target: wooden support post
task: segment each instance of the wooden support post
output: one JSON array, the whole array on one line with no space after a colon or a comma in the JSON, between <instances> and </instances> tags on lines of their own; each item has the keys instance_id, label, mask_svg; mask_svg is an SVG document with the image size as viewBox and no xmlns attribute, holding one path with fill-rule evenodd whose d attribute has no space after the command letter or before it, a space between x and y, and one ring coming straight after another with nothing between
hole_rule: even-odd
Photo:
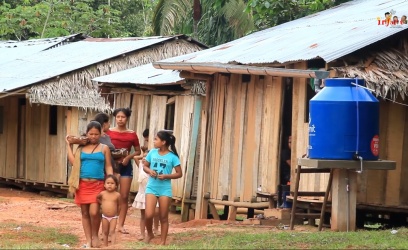
<instances>
[{"instance_id":1,"label":"wooden support post","mask_svg":"<svg viewBox=\"0 0 408 250\"><path fill-rule=\"evenodd\" d=\"M228 217L228 220L231 221L236 221L237 207L235 206L230 206Z\"/></svg>"},{"instance_id":2,"label":"wooden support post","mask_svg":"<svg viewBox=\"0 0 408 250\"><path fill-rule=\"evenodd\" d=\"M210 90L211 86L209 80L206 83L206 97L204 110L202 110L201 121L201 125L200 132L201 130L200 149L199 170L197 182L197 193L196 204L195 219L207 219L208 211L208 199L204 198L206 190L207 184L206 186L206 181L208 177L207 169L208 169L206 162L206 148L207 126L207 114L209 102Z\"/></svg>"},{"instance_id":3,"label":"wooden support post","mask_svg":"<svg viewBox=\"0 0 408 250\"><path fill-rule=\"evenodd\" d=\"M190 144L189 153L186 171L185 175L184 190L182 202L182 209L181 213L182 217L182 222L188 221L189 215L188 216L189 208L188 204L185 204L185 199L191 199L191 195L193 184L193 179L194 167L196 152L200 121L201 121L202 97L198 96L195 96L194 110L193 115L193 121L191 135L190 140Z\"/></svg>"},{"instance_id":4,"label":"wooden support post","mask_svg":"<svg viewBox=\"0 0 408 250\"><path fill-rule=\"evenodd\" d=\"M355 170L339 169L333 169L332 196L332 206L331 225L331 229L337 231L356 231L356 210L357 188L357 174Z\"/></svg>"},{"instance_id":5,"label":"wooden support post","mask_svg":"<svg viewBox=\"0 0 408 250\"><path fill-rule=\"evenodd\" d=\"M217 210L214 204L210 203L208 203L208 204L210 211L210 212L215 220L220 220L220 218L218 214Z\"/></svg>"},{"instance_id":6,"label":"wooden support post","mask_svg":"<svg viewBox=\"0 0 408 250\"><path fill-rule=\"evenodd\" d=\"M294 228L296 208L297 203L299 186L300 180L301 169L301 165L298 165L297 168L296 176L295 181L294 196L292 204L291 216L290 223L290 230L293 230Z\"/></svg>"},{"instance_id":7,"label":"wooden support post","mask_svg":"<svg viewBox=\"0 0 408 250\"><path fill-rule=\"evenodd\" d=\"M192 220L194 220L195 216L195 209L189 209L189 221Z\"/></svg>"},{"instance_id":8,"label":"wooden support post","mask_svg":"<svg viewBox=\"0 0 408 250\"><path fill-rule=\"evenodd\" d=\"M321 231L325 220L325 212L328 200L329 194L330 193L332 189L333 173L333 169L331 169L330 172L328 183L326 188L326 192L324 198L321 210L320 220L319 221L318 230Z\"/></svg>"}]
</instances>

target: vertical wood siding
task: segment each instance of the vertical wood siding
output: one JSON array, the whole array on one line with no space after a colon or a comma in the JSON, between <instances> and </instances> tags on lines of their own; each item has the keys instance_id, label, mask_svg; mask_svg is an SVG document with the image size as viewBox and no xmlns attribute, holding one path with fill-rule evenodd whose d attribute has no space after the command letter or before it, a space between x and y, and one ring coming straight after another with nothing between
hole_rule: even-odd
<instances>
[{"instance_id":1,"label":"vertical wood siding","mask_svg":"<svg viewBox=\"0 0 408 250\"><path fill-rule=\"evenodd\" d=\"M222 199L223 195L228 195L230 201L238 197L242 201L250 201L257 191L257 187L261 186L263 192L276 192L278 176L279 156L278 158L280 128L281 124L283 87L282 78L251 76L250 82L242 82L242 75L235 75L217 74L211 87L211 92L207 93L209 104L207 130L207 156L204 163L208 165L206 181L198 185L209 185L209 188L202 188L211 193L211 198Z\"/></svg>"}]
</instances>

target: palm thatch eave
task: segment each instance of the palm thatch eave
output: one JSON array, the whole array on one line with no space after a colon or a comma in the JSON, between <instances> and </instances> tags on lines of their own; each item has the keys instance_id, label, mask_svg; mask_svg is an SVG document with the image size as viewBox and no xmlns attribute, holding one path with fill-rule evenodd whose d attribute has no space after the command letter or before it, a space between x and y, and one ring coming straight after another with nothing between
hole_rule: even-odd
<instances>
[{"instance_id":1,"label":"palm thatch eave","mask_svg":"<svg viewBox=\"0 0 408 250\"><path fill-rule=\"evenodd\" d=\"M339 67L333 67L332 69L336 71L336 75L340 77L349 77L353 78L356 77L364 79L368 88L372 89L377 96L387 97L388 95L392 100L396 100L400 96L403 100L408 94L408 41L406 38L402 43L401 49L392 48L370 53L366 58L361 60L358 64Z\"/></svg>"},{"instance_id":2,"label":"palm thatch eave","mask_svg":"<svg viewBox=\"0 0 408 250\"><path fill-rule=\"evenodd\" d=\"M110 104L106 98L102 96L100 89L98 84L91 80L96 77L106 75L164 59L194 52L203 49L197 44L178 39L149 47L129 54L125 57L121 56L112 59L97 63L87 67L71 72L67 73L56 78L50 79L34 85L29 89L27 95L30 103L39 103L43 104L64 106L77 107L87 110L92 110L106 112L111 112Z\"/></svg>"}]
</instances>

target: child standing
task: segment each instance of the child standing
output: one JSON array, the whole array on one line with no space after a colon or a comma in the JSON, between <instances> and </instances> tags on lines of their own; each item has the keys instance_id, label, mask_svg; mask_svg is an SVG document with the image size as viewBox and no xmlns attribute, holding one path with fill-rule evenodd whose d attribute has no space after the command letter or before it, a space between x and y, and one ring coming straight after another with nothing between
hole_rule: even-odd
<instances>
[{"instance_id":1,"label":"child standing","mask_svg":"<svg viewBox=\"0 0 408 250\"><path fill-rule=\"evenodd\" d=\"M180 166L180 162L175 145L176 138L172 134L170 131L162 131L164 130L158 132L154 138L154 149L151 150L146 157L146 162L144 165L144 171L151 176L148 180L146 191L146 203L145 220L148 236L144 239L147 244L154 236L152 226L156 203L159 202L159 214L161 226L161 244L165 245L169 227L168 218L169 207L172 199L172 194L171 179L177 179L182 177L182 171ZM174 168L175 173L172 172Z\"/></svg>"},{"instance_id":2,"label":"child standing","mask_svg":"<svg viewBox=\"0 0 408 250\"><path fill-rule=\"evenodd\" d=\"M104 184L105 190L100 193L97 197L98 202L101 204L102 218L102 224L103 240L104 246L108 246L108 237L111 236L111 243L114 244L116 240L116 236L115 232L118 216L120 212L120 194L117 189L119 182L115 175L107 175L105 179L105 183Z\"/></svg>"},{"instance_id":3,"label":"child standing","mask_svg":"<svg viewBox=\"0 0 408 250\"><path fill-rule=\"evenodd\" d=\"M148 152L149 129L145 129L142 134L143 138L144 138L143 143L141 147L143 154L139 156L135 156L134 159L135 162L139 162L139 173L138 178L139 188L136 196L132 206L137 209L140 209L141 216L140 223L140 235L137 240L143 240L145 237L145 192L147 183L149 176L143 169L143 166L145 162L145 158ZM155 213L153 221L154 227L153 234L159 237L160 233L158 229L159 221L159 214L158 203L156 206Z\"/></svg>"},{"instance_id":4,"label":"child standing","mask_svg":"<svg viewBox=\"0 0 408 250\"><path fill-rule=\"evenodd\" d=\"M149 176L143 169L143 165L146 163L145 158L147 156L148 150L145 150L147 151L143 154L143 158L140 160L139 167L139 173L138 177L139 187L137 194L133 203L132 206L137 209L140 209L140 216L141 214L140 223L140 235L137 240L141 240L145 239L145 227L146 229L145 220L145 193L146 187L149 177ZM159 219L158 215L159 211L158 209L158 205L157 204L154 219L154 234L156 235L160 235L159 231L158 230Z\"/></svg>"}]
</instances>

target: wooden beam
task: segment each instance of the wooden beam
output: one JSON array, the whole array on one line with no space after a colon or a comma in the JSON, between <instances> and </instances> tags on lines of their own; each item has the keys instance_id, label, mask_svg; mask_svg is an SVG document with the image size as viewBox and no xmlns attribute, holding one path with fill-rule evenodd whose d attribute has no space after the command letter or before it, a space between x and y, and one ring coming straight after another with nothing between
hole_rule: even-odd
<instances>
[{"instance_id":1,"label":"wooden beam","mask_svg":"<svg viewBox=\"0 0 408 250\"><path fill-rule=\"evenodd\" d=\"M212 80L213 78L213 76L211 75L200 73L196 73L188 71L181 71L180 73L180 77L183 78L188 79L201 80L205 81Z\"/></svg>"},{"instance_id":2,"label":"wooden beam","mask_svg":"<svg viewBox=\"0 0 408 250\"><path fill-rule=\"evenodd\" d=\"M175 96L184 94L188 94L191 92L187 90L178 91L162 90L150 90L152 91L135 88L120 88L114 87L116 88L113 88L111 93L109 94L116 94L114 95L126 93L142 95L156 95L161 96L159 95L172 96L172 95ZM118 107L121 106L117 104L116 106Z\"/></svg>"},{"instance_id":3,"label":"wooden beam","mask_svg":"<svg viewBox=\"0 0 408 250\"><path fill-rule=\"evenodd\" d=\"M210 81L206 81L206 86L207 94L205 98L205 107L202 111L201 118L201 126L200 130L201 134L200 143L200 152L199 167L197 183L197 189L196 206L195 219L206 219L208 211L208 200L204 198L204 194L209 185L206 185L208 176L208 164L206 164L206 158L207 154L206 149L207 145L206 141L207 135L207 112L209 107L210 89L211 88Z\"/></svg>"},{"instance_id":4,"label":"wooden beam","mask_svg":"<svg viewBox=\"0 0 408 250\"><path fill-rule=\"evenodd\" d=\"M214 199L209 199L209 203L212 204L222 205L238 207L249 208L268 208L269 206L269 202L257 202L253 203L249 202L241 202L229 201L225 201Z\"/></svg>"},{"instance_id":5,"label":"wooden beam","mask_svg":"<svg viewBox=\"0 0 408 250\"><path fill-rule=\"evenodd\" d=\"M187 166L185 176L184 187L183 200L183 204L182 209L186 208L187 209L181 211L182 217L183 222L188 220L188 210L184 205L184 199L191 199L191 195L193 186L193 180L194 166L196 154L197 145L199 130L199 126L201 119L202 100L203 98L199 96L195 96L194 99L195 99L193 115L193 124L192 124L190 140L189 151Z\"/></svg>"},{"instance_id":6,"label":"wooden beam","mask_svg":"<svg viewBox=\"0 0 408 250\"><path fill-rule=\"evenodd\" d=\"M214 204L210 203L208 204L210 211L210 212L212 215L214 219L219 220L220 220L220 218L218 214L217 210Z\"/></svg>"}]
</instances>

